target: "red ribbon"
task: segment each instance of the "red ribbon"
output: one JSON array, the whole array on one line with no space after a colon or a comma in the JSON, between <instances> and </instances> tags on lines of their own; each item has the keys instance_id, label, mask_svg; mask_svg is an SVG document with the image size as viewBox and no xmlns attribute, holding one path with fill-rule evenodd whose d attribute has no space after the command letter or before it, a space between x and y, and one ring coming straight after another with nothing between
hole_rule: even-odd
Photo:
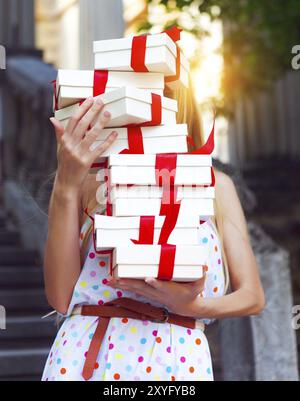
<instances>
[{"instance_id":1,"label":"red ribbon","mask_svg":"<svg viewBox=\"0 0 300 401\"><path fill-rule=\"evenodd\" d=\"M162 121L162 100L160 95L153 93L151 93L151 121L140 124L139 126L144 127L161 125Z\"/></svg>"},{"instance_id":2,"label":"red ribbon","mask_svg":"<svg viewBox=\"0 0 300 401\"><path fill-rule=\"evenodd\" d=\"M165 215L165 220L163 225L161 229L160 236L158 242L158 244L163 244L168 243L169 238L176 225L181 205L180 201L177 203L168 205L168 209L164 214L160 213L160 215Z\"/></svg>"},{"instance_id":3,"label":"red ribbon","mask_svg":"<svg viewBox=\"0 0 300 401\"><path fill-rule=\"evenodd\" d=\"M142 131L140 126L135 126L137 127L128 127L127 129L128 145L128 149L125 149L119 153L122 154L144 154L144 148Z\"/></svg>"},{"instance_id":4,"label":"red ribbon","mask_svg":"<svg viewBox=\"0 0 300 401\"><path fill-rule=\"evenodd\" d=\"M175 178L177 162L177 154L157 154L155 166L156 180L157 185L163 188L163 191L161 203L160 215L166 216L164 223L162 227L159 240L159 244L167 243L170 235L176 225L180 209L181 203L176 201L177 195L177 188L175 185Z\"/></svg>"},{"instance_id":5,"label":"red ribbon","mask_svg":"<svg viewBox=\"0 0 300 401\"><path fill-rule=\"evenodd\" d=\"M210 134L205 144L201 147L190 153L192 154L196 154L211 155L213 152L215 144L214 143L215 122L215 114L214 112L214 117L213 126ZM204 185L204 187L214 187L215 185L215 176L214 171L212 166L211 168L211 184L209 185ZM194 145L193 140L190 136L190 143Z\"/></svg>"},{"instance_id":6,"label":"red ribbon","mask_svg":"<svg viewBox=\"0 0 300 401\"><path fill-rule=\"evenodd\" d=\"M106 211L106 215L108 216L112 216L112 205L110 197L111 190L109 173L108 162L108 158L105 159L104 166L105 171L104 180L106 185L107 191L107 196Z\"/></svg>"},{"instance_id":7,"label":"red ribbon","mask_svg":"<svg viewBox=\"0 0 300 401\"><path fill-rule=\"evenodd\" d=\"M175 75L171 76L166 76L164 79L166 84L167 83L176 81L180 79L181 65L181 54L180 49L178 45L176 45L177 47L176 65L176 71Z\"/></svg>"},{"instance_id":8,"label":"red ribbon","mask_svg":"<svg viewBox=\"0 0 300 401\"><path fill-rule=\"evenodd\" d=\"M162 246L161 244L161 249L159 265L158 274L157 278L160 280L171 280L173 277L175 261L176 250L176 246L175 245L167 244L163 244Z\"/></svg>"},{"instance_id":9,"label":"red ribbon","mask_svg":"<svg viewBox=\"0 0 300 401\"><path fill-rule=\"evenodd\" d=\"M156 157L155 167L156 181L157 185L161 187L174 186L177 163L177 153L172 154L170 153L168 154L157 154Z\"/></svg>"},{"instance_id":10,"label":"red ribbon","mask_svg":"<svg viewBox=\"0 0 300 401\"><path fill-rule=\"evenodd\" d=\"M148 69L145 64L146 47L147 37L146 35L140 35L142 36L137 36L133 37L132 43L131 54L131 66L134 72L148 72Z\"/></svg>"},{"instance_id":11,"label":"red ribbon","mask_svg":"<svg viewBox=\"0 0 300 401\"><path fill-rule=\"evenodd\" d=\"M214 140L215 122L215 116L212 129L210 134L205 144L199 148L189 153L192 154L204 154L211 155L214 149ZM193 138L190 137L189 142L193 145L194 145Z\"/></svg>"},{"instance_id":12,"label":"red ribbon","mask_svg":"<svg viewBox=\"0 0 300 401\"><path fill-rule=\"evenodd\" d=\"M153 244L154 242L154 238L155 220L155 216L140 216L139 236L138 240L131 239L131 241L135 244Z\"/></svg>"},{"instance_id":13,"label":"red ribbon","mask_svg":"<svg viewBox=\"0 0 300 401\"><path fill-rule=\"evenodd\" d=\"M131 56L131 66L134 72L148 72L149 70L145 64L145 60L147 44L147 37L150 35L143 35L139 36L134 36L132 41ZM164 31L174 42L178 48L176 43L180 38L181 29L180 29L175 26L165 31ZM177 51L176 71L176 75L173 77L168 77L168 82L174 80L177 75L180 76L180 52ZM178 61L178 53L179 55L179 64Z\"/></svg>"},{"instance_id":14,"label":"red ribbon","mask_svg":"<svg viewBox=\"0 0 300 401\"><path fill-rule=\"evenodd\" d=\"M57 81L55 80L51 81L51 83L53 85L54 93L54 110L57 111L58 109L58 102L57 87L57 82Z\"/></svg>"},{"instance_id":15,"label":"red ribbon","mask_svg":"<svg viewBox=\"0 0 300 401\"><path fill-rule=\"evenodd\" d=\"M165 31L164 31L175 43L180 40L181 32L183 30L175 26L173 26L173 27Z\"/></svg>"},{"instance_id":16,"label":"red ribbon","mask_svg":"<svg viewBox=\"0 0 300 401\"><path fill-rule=\"evenodd\" d=\"M105 93L108 80L108 76L109 72L106 70L95 70L94 73L93 92L93 97L95 97Z\"/></svg>"}]
</instances>

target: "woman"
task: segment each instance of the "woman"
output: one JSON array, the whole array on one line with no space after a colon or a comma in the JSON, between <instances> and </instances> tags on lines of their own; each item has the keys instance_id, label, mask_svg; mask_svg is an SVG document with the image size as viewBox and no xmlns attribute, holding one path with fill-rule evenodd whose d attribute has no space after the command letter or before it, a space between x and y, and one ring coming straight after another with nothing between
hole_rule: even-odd
<instances>
[{"instance_id":1,"label":"woman","mask_svg":"<svg viewBox=\"0 0 300 401\"><path fill-rule=\"evenodd\" d=\"M188 328L175 324L128 318L114 317L110 319L99 351L88 375L83 374L92 338L102 317L73 314L77 304L102 305L109 301L126 297L156 306L164 307L170 312L208 324L216 318L259 314L264 306L264 296L254 255L250 243L245 218L232 180L223 173L215 171L216 183L215 219L209 219L199 225L199 241L210 249L210 261L204 278L192 283L165 282L150 278L144 280L117 280L108 276L109 255L96 255L91 237L93 226L92 221L83 211L87 209L90 215L104 211L96 200L96 193L99 183L89 171L90 165L116 140L117 132L112 132L101 147L90 152L90 146L110 119L109 112L102 113L103 105L88 98L64 129L56 119L51 119L55 129L58 145L58 166L49 208L49 228L44 260L46 294L49 302L58 313L66 318L59 331L48 358L42 380L125 380L129 381L144 380L213 380L210 352L204 332L199 328ZM200 120L194 96L191 90L165 91L165 95L177 99L179 110L177 123L187 123L196 147L203 145ZM102 121L89 130L90 125L99 114ZM226 295L229 274L232 292Z\"/></svg>"}]
</instances>

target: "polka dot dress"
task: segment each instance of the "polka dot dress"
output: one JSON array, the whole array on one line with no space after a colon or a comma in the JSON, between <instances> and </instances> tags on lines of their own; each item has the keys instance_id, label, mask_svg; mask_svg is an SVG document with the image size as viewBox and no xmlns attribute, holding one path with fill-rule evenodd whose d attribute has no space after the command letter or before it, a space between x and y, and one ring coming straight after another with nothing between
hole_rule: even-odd
<instances>
[{"instance_id":1,"label":"polka dot dress","mask_svg":"<svg viewBox=\"0 0 300 401\"><path fill-rule=\"evenodd\" d=\"M213 375L211 359L208 343L205 335L201 329L190 329L167 323L163 324L124 318L111 318L108 328L99 352L93 376L89 381L187 381L213 381ZM89 346L97 325L99 318L87 316L71 315L74 305L91 304L101 304L119 297L129 297L144 302L150 302L157 307L162 305L130 292L113 289L107 286L107 280L109 272L109 256L100 256L95 254L92 241L90 240L81 274L75 287L65 320L61 326L49 354L42 377L42 381L83 381L81 374ZM210 254L203 297L213 297L222 296L224 289L224 279L220 248L220 244L214 224L210 219L199 225L199 242L209 247ZM89 219L82 226L80 240L80 246L85 231L91 223ZM204 323L209 324L212 320L203 319Z\"/></svg>"}]
</instances>

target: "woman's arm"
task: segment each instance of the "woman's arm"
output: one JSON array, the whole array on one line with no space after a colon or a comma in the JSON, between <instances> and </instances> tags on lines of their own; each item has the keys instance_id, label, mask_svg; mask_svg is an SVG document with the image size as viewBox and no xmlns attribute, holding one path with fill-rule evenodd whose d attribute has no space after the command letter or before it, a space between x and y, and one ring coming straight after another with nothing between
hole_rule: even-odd
<instances>
[{"instance_id":1,"label":"woman's arm","mask_svg":"<svg viewBox=\"0 0 300 401\"><path fill-rule=\"evenodd\" d=\"M79 192L63 187L60 183L56 176L49 207L48 226L48 235L45 249L44 264L44 269L45 289L47 298L50 305L59 312L65 314L68 308L74 286L80 273L80 267L79 230L80 197Z\"/></svg>"},{"instance_id":2,"label":"woman's arm","mask_svg":"<svg viewBox=\"0 0 300 401\"><path fill-rule=\"evenodd\" d=\"M262 311L265 302L256 262L249 239L245 217L235 188L231 179L223 173L216 172L216 194L218 198L223 219L223 225L224 247L228 262L232 290L231 294L219 297L205 298L199 296L203 289L203 280L199 280L193 283L186 283L166 282L150 278L144 280L119 280L113 279L109 282L111 286L135 292L160 302L176 313L197 318L214 318L232 316L242 316L256 314Z\"/></svg>"},{"instance_id":3,"label":"woman's arm","mask_svg":"<svg viewBox=\"0 0 300 401\"><path fill-rule=\"evenodd\" d=\"M58 167L49 207L48 230L48 235L45 250L44 265L45 290L48 301L52 307L62 314L66 314L73 290L81 271L79 239L81 211L81 197L85 182L91 165L113 142L116 138L116 132L112 133L102 145L91 151L90 147L110 118L109 113L101 113L103 106L102 102L94 102L94 99L87 99L69 122L65 130L57 119L51 119L54 126L59 147L58 162ZM89 130L90 125L99 114L101 120Z\"/></svg>"}]
</instances>

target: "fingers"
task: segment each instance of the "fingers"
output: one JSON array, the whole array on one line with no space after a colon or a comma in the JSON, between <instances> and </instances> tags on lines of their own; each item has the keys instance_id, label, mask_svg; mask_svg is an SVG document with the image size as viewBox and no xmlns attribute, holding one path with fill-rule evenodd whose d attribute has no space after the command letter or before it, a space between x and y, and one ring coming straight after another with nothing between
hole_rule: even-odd
<instances>
[{"instance_id":1,"label":"fingers","mask_svg":"<svg viewBox=\"0 0 300 401\"><path fill-rule=\"evenodd\" d=\"M196 296L201 293L204 289L205 282L206 276L205 271L203 277L198 280L191 283L186 284L191 286L191 292Z\"/></svg>"},{"instance_id":2,"label":"fingers","mask_svg":"<svg viewBox=\"0 0 300 401\"><path fill-rule=\"evenodd\" d=\"M118 279L113 278L109 280L107 285L116 288L127 291L133 292L139 295L145 296L145 297L150 299L159 301L163 301L161 294L153 288L145 284L146 283L141 280L123 279L118 280Z\"/></svg>"},{"instance_id":3,"label":"fingers","mask_svg":"<svg viewBox=\"0 0 300 401\"><path fill-rule=\"evenodd\" d=\"M87 132L82 141L82 144L85 148L85 150L90 149L91 145L96 141L99 140L99 136L100 136L105 126L107 126L110 120L111 116L111 114L107 111L103 112L105 113L101 113L97 120L96 124Z\"/></svg>"},{"instance_id":4,"label":"fingers","mask_svg":"<svg viewBox=\"0 0 300 401\"><path fill-rule=\"evenodd\" d=\"M113 279L109 280L109 284L115 286L122 288L126 287L129 288L133 288L142 290L146 288L146 283L145 285L144 281L136 279L119 279L111 278Z\"/></svg>"},{"instance_id":5,"label":"fingers","mask_svg":"<svg viewBox=\"0 0 300 401\"><path fill-rule=\"evenodd\" d=\"M146 278L145 281L146 284L158 290L159 290L163 291L165 288L167 283L165 282L163 282L154 278Z\"/></svg>"},{"instance_id":6,"label":"fingers","mask_svg":"<svg viewBox=\"0 0 300 401\"><path fill-rule=\"evenodd\" d=\"M65 131L64 127L61 123L61 122L56 119L57 118L51 117L50 120L55 130L56 137L57 141L57 143L59 143Z\"/></svg>"},{"instance_id":7,"label":"fingers","mask_svg":"<svg viewBox=\"0 0 300 401\"><path fill-rule=\"evenodd\" d=\"M80 120L76 126L72 134L74 140L78 143L82 140L83 137L87 132L92 122L96 119L98 120L98 117L104 106L103 102L99 97L94 103L93 105ZM99 123L103 130L103 128L110 118L110 113L106 112L105 112L101 115Z\"/></svg>"},{"instance_id":8,"label":"fingers","mask_svg":"<svg viewBox=\"0 0 300 401\"><path fill-rule=\"evenodd\" d=\"M148 285L163 293L173 293L178 291L178 284L182 290L184 289L188 293L193 296L195 296L202 292L204 288L205 276L205 274L203 277L196 281L191 282L187 283L167 282L166 281L158 280L154 278L146 278L145 281Z\"/></svg>"},{"instance_id":9,"label":"fingers","mask_svg":"<svg viewBox=\"0 0 300 401\"><path fill-rule=\"evenodd\" d=\"M92 151L91 150L91 155L94 161L97 157L98 157L102 155L114 142L117 138L118 137L118 133L115 131L113 131L106 139L102 144L98 146ZM88 137L83 140L89 141ZM88 146L89 148L90 144L88 141Z\"/></svg>"},{"instance_id":10,"label":"fingers","mask_svg":"<svg viewBox=\"0 0 300 401\"><path fill-rule=\"evenodd\" d=\"M91 97L86 99L73 116L69 121L66 127L66 132L70 134L68 135L72 134L78 124L86 113L90 110L94 103L94 99Z\"/></svg>"}]
</instances>

